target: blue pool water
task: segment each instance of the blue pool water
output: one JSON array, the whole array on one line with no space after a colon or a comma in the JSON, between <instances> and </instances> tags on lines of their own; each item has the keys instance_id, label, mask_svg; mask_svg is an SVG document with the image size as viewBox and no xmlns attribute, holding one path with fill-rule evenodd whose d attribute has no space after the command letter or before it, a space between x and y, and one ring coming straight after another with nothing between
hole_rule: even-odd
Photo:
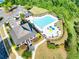
<instances>
[{"instance_id":1,"label":"blue pool water","mask_svg":"<svg viewBox=\"0 0 79 59\"><path fill-rule=\"evenodd\" d=\"M46 16L42 18L35 18L37 19L33 20L33 23L42 29L47 25L55 21L55 19L49 16Z\"/></svg>"},{"instance_id":2,"label":"blue pool water","mask_svg":"<svg viewBox=\"0 0 79 59\"><path fill-rule=\"evenodd\" d=\"M0 0L0 3L4 2L4 0Z\"/></svg>"}]
</instances>

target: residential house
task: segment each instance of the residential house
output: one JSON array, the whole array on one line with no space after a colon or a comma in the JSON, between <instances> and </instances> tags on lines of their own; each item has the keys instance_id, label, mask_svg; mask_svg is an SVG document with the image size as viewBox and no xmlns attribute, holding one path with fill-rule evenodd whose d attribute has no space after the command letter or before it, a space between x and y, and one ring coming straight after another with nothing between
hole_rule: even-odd
<instances>
[{"instance_id":1,"label":"residential house","mask_svg":"<svg viewBox=\"0 0 79 59\"><path fill-rule=\"evenodd\" d=\"M10 25L11 26L11 30L9 31L12 38L14 42L17 46L25 43L25 42L28 43L25 41L28 41L32 39L34 36L35 38L36 33L33 29L33 31L31 31L29 25L27 23L22 25L19 24L15 22L11 22Z\"/></svg>"}]
</instances>

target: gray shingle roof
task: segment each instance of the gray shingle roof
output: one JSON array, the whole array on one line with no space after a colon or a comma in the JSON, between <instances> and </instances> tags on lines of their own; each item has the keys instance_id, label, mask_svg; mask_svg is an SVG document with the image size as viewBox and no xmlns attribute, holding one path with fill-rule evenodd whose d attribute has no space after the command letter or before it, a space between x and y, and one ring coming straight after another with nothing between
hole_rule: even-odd
<instances>
[{"instance_id":1,"label":"gray shingle roof","mask_svg":"<svg viewBox=\"0 0 79 59\"><path fill-rule=\"evenodd\" d=\"M30 27L29 27L28 23L24 24L23 23L22 27L30 31Z\"/></svg>"},{"instance_id":2,"label":"gray shingle roof","mask_svg":"<svg viewBox=\"0 0 79 59\"><path fill-rule=\"evenodd\" d=\"M31 31L34 35L35 34L37 33L33 28L34 27L31 27L30 26L27 22L26 24L23 24L22 27L26 30L27 30ZM31 29L32 28L32 31L31 30Z\"/></svg>"},{"instance_id":3,"label":"gray shingle roof","mask_svg":"<svg viewBox=\"0 0 79 59\"><path fill-rule=\"evenodd\" d=\"M17 45L25 41L25 40L29 40L27 39L34 37L35 33L34 35L32 32L24 30L21 26L17 26L11 29L13 30L10 30L10 33L15 44Z\"/></svg>"}]
</instances>

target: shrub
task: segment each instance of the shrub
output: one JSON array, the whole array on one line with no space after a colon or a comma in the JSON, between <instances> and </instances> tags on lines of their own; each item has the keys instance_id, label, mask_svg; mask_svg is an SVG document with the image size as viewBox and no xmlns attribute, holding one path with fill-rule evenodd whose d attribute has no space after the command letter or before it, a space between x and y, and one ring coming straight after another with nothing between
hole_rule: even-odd
<instances>
[{"instance_id":1,"label":"shrub","mask_svg":"<svg viewBox=\"0 0 79 59\"><path fill-rule=\"evenodd\" d=\"M23 20L25 16L24 13L20 13L20 17L22 21Z\"/></svg>"},{"instance_id":2,"label":"shrub","mask_svg":"<svg viewBox=\"0 0 79 59\"><path fill-rule=\"evenodd\" d=\"M23 52L22 57L24 57L25 59L29 59L27 58L31 57L32 53L31 51L24 51L24 54Z\"/></svg>"},{"instance_id":3,"label":"shrub","mask_svg":"<svg viewBox=\"0 0 79 59\"><path fill-rule=\"evenodd\" d=\"M18 51L19 49L19 47L16 47L15 50Z\"/></svg>"},{"instance_id":4,"label":"shrub","mask_svg":"<svg viewBox=\"0 0 79 59\"><path fill-rule=\"evenodd\" d=\"M54 49L58 47L59 46L57 46L53 43L47 42L47 47L50 49Z\"/></svg>"},{"instance_id":5,"label":"shrub","mask_svg":"<svg viewBox=\"0 0 79 59\"><path fill-rule=\"evenodd\" d=\"M29 10L34 6L31 5L25 5L25 9Z\"/></svg>"},{"instance_id":6,"label":"shrub","mask_svg":"<svg viewBox=\"0 0 79 59\"><path fill-rule=\"evenodd\" d=\"M49 44L48 47L48 48L53 49L51 48L55 49L55 45L53 45Z\"/></svg>"}]
</instances>

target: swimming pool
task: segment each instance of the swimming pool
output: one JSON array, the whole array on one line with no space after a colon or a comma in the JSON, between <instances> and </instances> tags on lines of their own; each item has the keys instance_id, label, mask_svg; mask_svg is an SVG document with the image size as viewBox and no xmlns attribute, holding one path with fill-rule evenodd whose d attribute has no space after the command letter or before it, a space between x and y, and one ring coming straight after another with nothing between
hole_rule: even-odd
<instances>
[{"instance_id":1,"label":"swimming pool","mask_svg":"<svg viewBox=\"0 0 79 59\"><path fill-rule=\"evenodd\" d=\"M41 29L42 29L46 26L52 23L53 21L54 23L57 19L54 17L50 15L46 15L44 16L35 18L33 21L33 24L40 28Z\"/></svg>"},{"instance_id":2,"label":"swimming pool","mask_svg":"<svg viewBox=\"0 0 79 59\"><path fill-rule=\"evenodd\" d=\"M61 32L59 30L54 24L59 21L58 18L55 17L51 15L43 15L45 16L35 17L29 17L28 20L30 20L30 21L41 34L47 38L50 38L60 36L58 35L62 33L58 33Z\"/></svg>"},{"instance_id":3,"label":"swimming pool","mask_svg":"<svg viewBox=\"0 0 79 59\"><path fill-rule=\"evenodd\" d=\"M0 0L0 3L4 2L4 0Z\"/></svg>"}]
</instances>

